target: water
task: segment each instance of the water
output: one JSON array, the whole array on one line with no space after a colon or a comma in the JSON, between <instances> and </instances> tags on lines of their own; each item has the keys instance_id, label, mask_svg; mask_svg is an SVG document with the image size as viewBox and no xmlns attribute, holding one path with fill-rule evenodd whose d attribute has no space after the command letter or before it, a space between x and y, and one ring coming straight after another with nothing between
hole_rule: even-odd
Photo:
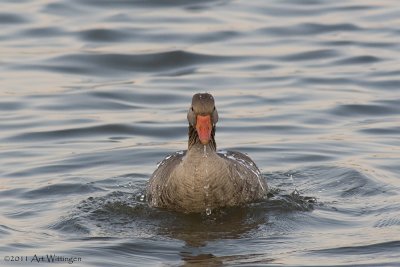
<instances>
[{"instance_id":1,"label":"water","mask_svg":"<svg viewBox=\"0 0 400 267\"><path fill-rule=\"evenodd\" d=\"M396 1L319 1L239 1L79 0L5 1L0 5L0 180L0 261L3 266L34 265L33 256L55 255L78 258L74 266L181 266L257 265L283 266L400 266L400 260L400 148L400 29L400 4ZM269 200L244 207L187 215L148 208L143 195L148 177L165 155L186 148L187 129L186 114L192 94L204 91L211 92L215 98L220 117L216 137L218 148L247 152L259 166L272 189ZM28 261L18 263L4 260L4 256L21 256Z\"/></svg>"}]
</instances>

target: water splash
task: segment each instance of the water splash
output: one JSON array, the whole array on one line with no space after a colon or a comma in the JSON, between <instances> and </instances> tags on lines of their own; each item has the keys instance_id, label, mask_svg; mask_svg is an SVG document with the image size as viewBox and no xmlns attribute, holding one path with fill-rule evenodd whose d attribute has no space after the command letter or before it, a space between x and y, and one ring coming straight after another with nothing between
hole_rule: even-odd
<instances>
[{"instance_id":1,"label":"water splash","mask_svg":"<svg viewBox=\"0 0 400 267\"><path fill-rule=\"evenodd\" d=\"M265 189L261 181L261 180L260 176L257 176L259 184L263 191L265 191Z\"/></svg>"},{"instance_id":2,"label":"water splash","mask_svg":"<svg viewBox=\"0 0 400 267\"><path fill-rule=\"evenodd\" d=\"M209 216L212 214L212 209L208 207L207 206L205 213L206 211L206 215Z\"/></svg>"}]
</instances>

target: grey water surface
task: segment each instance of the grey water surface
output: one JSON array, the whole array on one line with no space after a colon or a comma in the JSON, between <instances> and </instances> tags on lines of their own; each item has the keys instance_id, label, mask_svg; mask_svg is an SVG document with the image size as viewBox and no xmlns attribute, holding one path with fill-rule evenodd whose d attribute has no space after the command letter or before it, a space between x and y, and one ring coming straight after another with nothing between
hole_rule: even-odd
<instances>
[{"instance_id":1,"label":"grey water surface","mask_svg":"<svg viewBox=\"0 0 400 267\"><path fill-rule=\"evenodd\" d=\"M0 259L1 266L48 266L37 260L53 254L60 265L85 266L400 266L400 2L394 0L366 1L290 0L253 1L237 0L112 0L5 0L0 3ZM268 200L242 207L210 211L211 214L183 214L148 208L143 195L148 180L157 163L170 153L186 148L187 129L186 114L192 94L205 91L214 94L220 116L216 136L218 149L245 151L256 162L272 189Z\"/></svg>"}]
</instances>

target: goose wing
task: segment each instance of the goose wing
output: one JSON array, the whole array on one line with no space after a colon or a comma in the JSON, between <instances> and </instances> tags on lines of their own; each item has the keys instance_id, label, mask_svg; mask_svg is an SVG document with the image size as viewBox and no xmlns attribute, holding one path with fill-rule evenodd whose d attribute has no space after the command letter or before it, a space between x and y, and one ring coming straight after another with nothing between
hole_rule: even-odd
<instances>
[{"instance_id":1,"label":"goose wing","mask_svg":"<svg viewBox=\"0 0 400 267\"><path fill-rule=\"evenodd\" d=\"M241 190L243 194L254 194L254 198L258 198L262 195L266 195L268 189L266 181L261 172L255 163L250 157L243 153L235 151L220 151L216 154L228 161L229 166L231 174L233 179L236 179L238 185L241 185L242 190Z\"/></svg>"},{"instance_id":2,"label":"goose wing","mask_svg":"<svg viewBox=\"0 0 400 267\"><path fill-rule=\"evenodd\" d=\"M183 158L186 154L186 151L179 151L165 157L158 165L156 169L153 173L149 181L147 188L147 200L154 206L158 206L162 203L154 203L154 200L158 198L152 196L162 192L163 185L166 185L171 175L175 168L179 165Z\"/></svg>"}]
</instances>

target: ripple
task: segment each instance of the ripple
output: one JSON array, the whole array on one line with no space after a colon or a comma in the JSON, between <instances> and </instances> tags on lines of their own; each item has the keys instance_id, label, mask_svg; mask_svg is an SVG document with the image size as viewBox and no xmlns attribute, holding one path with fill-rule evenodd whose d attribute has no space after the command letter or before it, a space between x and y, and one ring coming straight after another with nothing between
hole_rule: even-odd
<instances>
[{"instance_id":1,"label":"ripple","mask_svg":"<svg viewBox=\"0 0 400 267\"><path fill-rule=\"evenodd\" d=\"M312 178L312 181L307 181L313 183L301 187L306 187L313 192L318 191L320 194L324 192L331 198L345 200L343 199L363 197L381 196L385 194L391 195L386 184L378 182L378 180L373 176L368 175L356 169L344 167L336 167L322 166L320 167L313 167L296 172L292 175L299 181L305 177Z\"/></svg>"},{"instance_id":2,"label":"ripple","mask_svg":"<svg viewBox=\"0 0 400 267\"><path fill-rule=\"evenodd\" d=\"M298 24L299 25L280 27L268 27L258 30L259 33L264 34L280 36L292 36L313 35L324 34L338 31L343 32L347 32L362 31L363 29L353 24L348 23L327 25L329 24L308 23Z\"/></svg>"},{"instance_id":3,"label":"ripple","mask_svg":"<svg viewBox=\"0 0 400 267\"><path fill-rule=\"evenodd\" d=\"M343 85L356 84L356 82L354 79L350 79L341 77L300 77L299 80L301 83L310 84L320 84L325 85L323 84L334 85Z\"/></svg>"},{"instance_id":4,"label":"ripple","mask_svg":"<svg viewBox=\"0 0 400 267\"><path fill-rule=\"evenodd\" d=\"M306 0L299 2L296 0L283 0L279 2L281 2L290 5L298 5L302 6L304 5L308 6L323 5L327 2L323 0Z\"/></svg>"},{"instance_id":5,"label":"ripple","mask_svg":"<svg viewBox=\"0 0 400 267\"><path fill-rule=\"evenodd\" d=\"M74 235L79 234L83 234L87 235L90 234L90 228L82 224L80 219L78 218L80 217L71 217L73 218L68 217L64 217L59 220L48 226L48 228L54 230L65 233L74 234Z\"/></svg>"},{"instance_id":6,"label":"ripple","mask_svg":"<svg viewBox=\"0 0 400 267\"><path fill-rule=\"evenodd\" d=\"M341 255L357 255L357 256L366 254L370 255L373 254L382 253L388 250L392 250L397 251L400 249L400 241L390 241L386 242L383 242L365 245L355 246L345 246L328 249L315 250L314 252Z\"/></svg>"},{"instance_id":7,"label":"ripple","mask_svg":"<svg viewBox=\"0 0 400 267\"><path fill-rule=\"evenodd\" d=\"M38 176L43 177L47 175L53 175L57 174L60 175L89 168L95 169L109 169L117 165L120 170L122 166L132 167L131 166L138 164L144 167L144 165L150 165L152 170L158 158L159 159L165 155L165 151L164 153L154 149L137 149L139 146L129 149L113 149L111 153L109 150L94 150L93 152L89 152L77 154L73 154L60 160L44 161L33 166L29 165L18 168L8 169L11 171L5 174L6 177L31 177ZM6 191L5 194L12 194L13 191L9 192ZM149 177L147 173L145 177ZM135 175L139 177L141 175Z\"/></svg>"},{"instance_id":8,"label":"ripple","mask_svg":"<svg viewBox=\"0 0 400 267\"><path fill-rule=\"evenodd\" d=\"M278 58L284 61L304 61L309 60L324 59L329 58L336 57L340 54L335 50L314 50L316 51L312 51L297 53Z\"/></svg>"},{"instance_id":9,"label":"ripple","mask_svg":"<svg viewBox=\"0 0 400 267\"><path fill-rule=\"evenodd\" d=\"M5 197L15 197L22 196L25 191L25 189L19 188L12 188L14 189L5 190L7 189L2 189L0 192L0 196Z\"/></svg>"},{"instance_id":10,"label":"ripple","mask_svg":"<svg viewBox=\"0 0 400 267\"><path fill-rule=\"evenodd\" d=\"M133 192L114 191L100 197L90 197L79 203L75 212L68 217L63 217L56 225L60 231L69 231L82 225L89 226L92 231L101 232L106 231L115 235L141 236L164 235L170 237L182 239L191 244L199 244L207 240L242 236L251 231L267 219L267 212L281 212L312 211L315 199L302 196L296 192L287 195L283 192L276 190L273 197L267 201L248 205L244 207L236 207L214 210L211 215L201 214L185 214L150 208L148 204L140 201L140 197L143 193L144 188L135 188ZM67 227L70 222L72 227Z\"/></svg>"},{"instance_id":11,"label":"ripple","mask_svg":"<svg viewBox=\"0 0 400 267\"><path fill-rule=\"evenodd\" d=\"M343 65L362 64L369 64L376 63L382 61L383 61L383 59L378 57L367 55L363 56L359 56L351 57L339 60L333 63L333 64L338 65Z\"/></svg>"},{"instance_id":12,"label":"ripple","mask_svg":"<svg viewBox=\"0 0 400 267\"><path fill-rule=\"evenodd\" d=\"M78 0L73 1L78 4L98 7L105 8L109 8L110 6L115 7L177 7L181 6L198 7L204 7L207 3L224 2L222 1L208 0L202 1L202 4L200 4L196 1L192 0L173 0L169 1L155 0L136 0L132 1L128 0L114 0L112 3L106 0Z\"/></svg>"},{"instance_id":13,"label":"ripple","mask_svg":"<svg viewBox=\"0 0 400 267\"><path fill-rule=\"evenodd\" d=\"M87 127L83 127L67 129L23 133L4 139L8 141L24 141L29 142L33 140L38 141L44 141L62 139L85 138L83 137L106 136L131 136L136 135L157 137L164 138L174 136L178 133L186 133L186 128L178 126L173 126L165 128L163 127L151 125L147 126L133 126L126 124L106 124L104 125L99 125Z\"/></svg>"},{"instance_id":14,"label":"ripple","mask_svg":"<svg viewBox=\"0 0 400 267\"><path fill-rule=\"evenodd\" d=\"M26 16L19 15L10 13L0 13L0 24L20 24L29 22L30 21L26 19Z\"/></svg>"},{"instance_id":15,"label":"ripple","mask_svg":"<svg viewBox=\"0 0 400 267\"><path fill-rule=\"evenodd\" d=\"M320 44L324 46L334 47L347 46L352 46L366 48L378 48L385 49L386 51L387 48L398 49L399 44L394 42L375 42L377 41L371 42L365 42L346 40L335 41L337 40L333 41L329 41L321 42Z\"/></svg>"},{"instance_id":16,"label":"ripple","mask_svg":"<svg viewBox=\"0 0 400 267\"><path fill-rule=\"evenodd\" d=\"M394 115L399 114L399 108L378 104L347 104L345 105L340 105L336 107L332 110L329 112L332 114L340 116L363 116L367 115L371 116L375 116Z\"/></svg>"},{"instance_id":17,"label":"ripple","mask_svg":"<svg viewBox=\"0 0 400 267\"><path fill-rule=\"evenodd\" d=\"M88 30L80 31L78 34L82 39L86 41L101 42L118 42L132 38L132 36L126 32L122 30L108 29L92 29Z\"/></svg>"},{"instance_id":18,"label":"ripple","mask_svg":"<svg viewBox=\"0 0 400 267\"><path fill-rule=\"evenodd\" d=\"M11 101L3 102L5 101L0 101L0 110L5 111L16 111L22 109L26 107L26 104L24 103L19 102L15 101Z\"/></svg>"},{"instance_id":19,"label":"ripple","mask_svg":"<svg viewBox=\"0 0 400 267\"><path fill-rule=\"evenodd\" d=\"M219 56L200 54L177 50L175 51L145 54L138 54L134 55L130 54L70 54L50 59L47 64L21 65L14 68L21 69L27 69L36 68L48 71L54 71L74 74L101 75L121 75L123 71L131 73L132 71L139 72L170 71L173 69L181 69L186 67L204 64L215 64L239 59L239 57L231 56ZM64 62L60 66L59 62Z\"/></svg>"},{"instance_id":20,"label":"ripple","mask_svg":"<svg viewBox=\"0 0 400 267\"><path fill-rule=\"evenodd\" d=\"M151 105L157 105L157 106L161 104L166 105L175 105L184 101L188 98L182 95L178 95L161 91L157 92L148 93L144 92L140 92L122 91L113 90L112 92L108 91L98 91L90 92L89 95L96 98L98 102L98 99L104 99L108 101L112 100L127 101L131 103L137 103Z\"/></svg>"},{"instance_id":21,"label":"ripple","mask_svg":"<svg viewBox=\"0 0 400 267\"><path fill-rule=\"evenodd\" d=\"M64 183L54 184L48 185L35 189L24 192L23 198L32 199L43 198L44 195L46 198L54 196L63 196L88 193L91 193L102 190L98 188L91 184L84 184ZM59 169L59 166L55 166L55 167Z\"/></svg>"},{"instance_id":22,"label":"ripple","mask_svg":"<svg viewBox=\"0 0 400 267\"><path fill-rule=\"evenodd\" d=\"M374 227L379 228L384 228L394 226L400 226L400 218L396 217L386 217L382 219L381 219L376 223L375 223Z\"/></svg>"},{"instance_id":23,"label":"ripple","mask_svg":"<svg viewBox=\"0 0 400 267\"><path fill-rule=\"evenodd\" d=\"M396 136L400 135L400 127L394 127L382 128L370 127L372 128L362 129L361 128L360 132L369 134L378 135L396 135Z\"/></svg>"},{"instance_id":24,"label":"ripple","mask_svg":"<svg viewBox=\"0 0 400 267\"><path fill-rule=\"evenodd\" d=\"M307 0L303 1L274 1L267 7L260 5L251 11L261 14L279 18L283 18L287 17L291 19L295 17L318 17L326 15L331 15L335 13L341 13L342 16L343 13L360 12L370 9L377 9L377 6L359 5L354 5L348 4L344 5L340 3L336 5L327 1L322 1Z\"/></svg>"},{"instance_id":25,"label":"ripple","mask_svg":"<svg viewBox=\"0 0 400 267\"><path fill-rule=\"evenodd\" d=\"M0 225L0 236L5 237L3 236L9 235L15 230L5 225Z\"/></svg>"},{"instance_id":26,"label":"ripple","mask_svg":"<svg viewBox=\"0 0 400 267\"><path fill-rule=\"evenodd\" d=\"M324 154L326 153L320 153L314 152L312 155L304 153L294 154L295 153L287 154L289 155L285 156L285 160L295 163L308 162L308 163L313 162L329 162L334 160L335 158L336 157L329 155Z\"/></svg>"},{"instance_id":27,"label":"ripple","mask_svg":"<svg viewBox=\"0 0 400 267\"><path fill-rule=\"evenodd\" d=\"M400 79L386 79L388 80L376 81L372 81L359 83L362 85L366 87L377 89L384 89L393 91L396 90L400 90Z\"/></svg>"},{"instance_id":28,"label":"ripple","mask_svg":"<svg viewBox=\"0 0 400 267\"><path fill-rule=\"evenodd\" d=\"M22 37L28 37L26 36L37 38L49 38L62 36L67 34L63 29L58 27L52 26L48 27L39 27L27 29L23 30L19 35Z\"/></svg>"},{"instance_id":29,"label":"ripple","mask_svg":"<svg viewBox=\"0 0 400 267\"><path fill-rule=\"evenodd\" d=\"M72 111L81 110L133 110L143 108L143 102L138 101L134 101L134 94L130 94L121 92L116 91L112 93L92 92L79 92L63 94L63 98L57 95L39 96L27 96L27 101L32 100L42 103L36 107L41 110L57 110L59 111L68 110ZM85 122L83 121L91 122L87 118L86 120L76 120L76 122Z\"/></svg>"},{"instance_id":30,"label":"ripple","mask_svg":"<svg viewBox=\"0 0 400 267\"><path fill-rule=\"evenodd\" d=\"M288 135L306 135L316 133L314 128L309 128L304 126L284 125L248 125L246 126L224 126L223 128L219 129L218 128L218 132L225 133L234 133L243 131L243 130L255 133L270 134L278 133L283 131Z\"/></svg>"},{"instance_id":31,"label":"ripple","mask_svg":"<svg viewBox=\"0 0 400 267\"><path fill-rule=\"evenodd\" d=\"M197 35L197 36L190 38L195 42L200 42L204 43L217 42L228 41L234 38L240 37L241 35L242 34L237 31L230 30L227 30L223 31L215 31Z\"/></svg>"},{"instance_id":32,"label":"ripple","mask_svg":"<svg viewBox=\"0 0 400 267\"><path fill-rule=\"evenodd\" d=\"M273 193L268 193L271 195L268 201L267 208L270 212L276 210L281 212L298 211L313 211L314 207L317 202L316 198L312 197L304 196L300 195L298 191L294 191L289 194L282 194L279 189L272 189Z\"/></svg>"},{"instance_id":33,"label":"ripple","mask_svg":"<svg viewBox=\"0 0 400 267\"><path fill-rule=\"evenodd\" d=\"M71 4L72 1L60 1L58 2L52 2L47 4L42 7L42 12L47 13L54 14L60 16L71 16L82 15L88 12L86 11L78 6L78 5Z\"/></svg>"}]
</instances>

